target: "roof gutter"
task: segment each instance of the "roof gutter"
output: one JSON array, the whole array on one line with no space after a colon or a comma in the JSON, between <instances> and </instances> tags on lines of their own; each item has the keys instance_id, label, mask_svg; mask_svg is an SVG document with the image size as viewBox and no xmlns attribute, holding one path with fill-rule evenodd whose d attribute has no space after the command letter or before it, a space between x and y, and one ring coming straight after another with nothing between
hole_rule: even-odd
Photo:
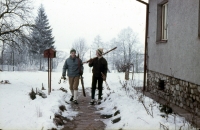
<instances>
[{"instance_id":1,"label":"roof gutter","mask_svg":"<svg viewBox=\"0 0 200 130\"><path fill-rule=\"evenodd\" d=\"M142 3L146 5L150 5L149 4L141 0L135 0Z\"/></svg>"}]
</instances>

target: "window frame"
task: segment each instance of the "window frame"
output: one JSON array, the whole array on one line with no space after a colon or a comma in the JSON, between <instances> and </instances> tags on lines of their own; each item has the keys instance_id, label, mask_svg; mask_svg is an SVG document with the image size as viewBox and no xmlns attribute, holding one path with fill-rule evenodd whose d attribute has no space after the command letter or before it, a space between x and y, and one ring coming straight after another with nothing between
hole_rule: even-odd
<instances>
[{"instance_id":1,"label":"window frame","mask_svg":"<svg viewBox=\"0 0 200 130\"><path fill-rule=\"evenodd\" d=\"M164 41L168 40L168 2L167 2L163 4L162 3L161 10L161 40Z\"/></svg>"},{"instance_id":2,"label":"window frame","mask_svg":"<svg viewBox=\"0 0 200 130\"><path fill-rule=\"evenodd\" d=\"M168 4L168 0L163 0L163 1L157 4L157 27L156 31L157 29L156 34L156 43L167 43L168 39L168 30L167 33L167 38L165 38L165 41L162 37L162 15L163 17L162 12L162 7L164 4Z\"/></svg>"}]
</instances>

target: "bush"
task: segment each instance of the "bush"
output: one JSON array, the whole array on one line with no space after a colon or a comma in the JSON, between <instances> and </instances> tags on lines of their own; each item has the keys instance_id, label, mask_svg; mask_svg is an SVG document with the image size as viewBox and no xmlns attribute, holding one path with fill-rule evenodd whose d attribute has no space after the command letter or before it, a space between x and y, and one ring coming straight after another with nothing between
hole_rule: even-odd
<instances>
[{"instance_id":1,"label":"bush","mask_svg":"<svg viewBox=\"0 0 200 130\"><path fill-rule=\"evenodd\" d=\"M64 105L60 105L62 106L59 106L59 108L62 112L67 109L66 108Z\"/></svg>"},{"instance_id":2,"label":"bush","mask_svg":"<svg viewBox=\"0 0 200 130\"><path fill-rule=\"evenodd\" d=\"M33 89L32 87L32 90L29 94L30 98L33 100L36 98L36 94Z\"/></svg>"}]
</instances>

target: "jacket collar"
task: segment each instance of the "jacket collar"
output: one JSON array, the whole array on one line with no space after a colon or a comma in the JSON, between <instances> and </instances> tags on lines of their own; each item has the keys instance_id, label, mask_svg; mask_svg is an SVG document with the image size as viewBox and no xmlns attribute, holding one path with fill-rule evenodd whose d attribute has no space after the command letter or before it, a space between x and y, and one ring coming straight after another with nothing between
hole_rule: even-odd
<instances>
[{"instance_id":1,"label":"jacket collar","mask_svg":"<svg viewBox=\"0 0 200 130\"><path fill-rule=\"evenodd\" d=\"M69 58L73 60L77 58L76 55L73 59L71 56Z\"/></svg>"},{"instance_id":2,"label":"jacket collar","mask_svg":"<svg viewBox=\"0 0 200 130\"><path fill-rule=\"evenodd\" d=\"M99 57L97 58L100 59L103 57L101 56Z\"/></svg>"}]
</instances>

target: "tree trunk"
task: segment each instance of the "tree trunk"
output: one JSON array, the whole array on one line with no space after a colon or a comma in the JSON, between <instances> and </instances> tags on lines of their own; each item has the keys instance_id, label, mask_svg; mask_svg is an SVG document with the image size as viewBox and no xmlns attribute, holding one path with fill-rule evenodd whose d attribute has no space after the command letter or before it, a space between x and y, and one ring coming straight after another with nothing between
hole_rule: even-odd
<instances>
[{"instance_id":1,"label":"tree trunk","mask_svg":"<svg viewBox=\"0 0 200 130\"><path fill-rule=\"evenodd\" d=\"M39 54L40 60L40 72L41 70L41 66L42 62L41 64L42 60L41 62L41 56Z\"/></svg>"},{"instance_id":2,"label":"tree trunk","mask_svg":"<svg viewBox=\"0 0 200 130\"><path fill-rule=\"evenodd\" d=\"M1 53L2 57L2 72L3 70L3 51L4 51L3 49Z\"/></svg>"},{"instance_id":3,"label":"tree trunk","mask_svg":"<svg viewBox=\"0 0 200 130\"><path fill-rule=\"evenodd\" d=\"M1 51L2 59L2 72L3 70L3 60L4 56L3 58L4 47L4 43L3 41L2 53Z\"/></svg>"}]
</instances>

